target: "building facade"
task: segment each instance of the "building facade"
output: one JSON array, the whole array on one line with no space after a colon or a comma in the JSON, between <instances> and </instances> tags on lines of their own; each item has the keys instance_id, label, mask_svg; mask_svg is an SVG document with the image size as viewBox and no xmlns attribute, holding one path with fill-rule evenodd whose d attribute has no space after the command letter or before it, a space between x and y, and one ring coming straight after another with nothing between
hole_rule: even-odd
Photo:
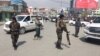
<instances>
[{"instance_id":1,"label":"building facade","mask_svg":"<svg viewBox=\"0 0 100 56\"><path fill-rule=\"evenodd\" d=\"M23 3L21 5L17 4L19 5L13 4L12 4L10 0L0 0L0 21L7 21L11 19L11 17L13 17L15 15L26 11L27 5L23 0Z\"/></svg>"},{"instance_id":2,"label":"building facade","mask_svg":"<svg viewBox=\"0 0 100 56\"><path fill-rule=\"evenodd\" d=\"M14 12L14 10L12 6L10 6L10 1L5 1L7 0L3 1L0 1L0 21L6 21L10 19Z\"/></svg>"}]
</instances>

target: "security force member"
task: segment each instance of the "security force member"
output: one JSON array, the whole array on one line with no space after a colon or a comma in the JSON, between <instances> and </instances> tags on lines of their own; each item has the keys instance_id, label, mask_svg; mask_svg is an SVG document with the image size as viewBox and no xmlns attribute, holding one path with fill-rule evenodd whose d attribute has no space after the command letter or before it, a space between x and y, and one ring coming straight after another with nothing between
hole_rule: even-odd
<instances>
[{"instance_id":1,"label":"security force member","mask_svg":"<svg viewBox=\"0 0 100 56\"><path fill-rule=\"evenodd\" d=\"M43 26L38 17L37 15L35 22L36 26L36 34L34 35L34 39L37 37L38 40L40 38L41 30L42 25Z\"/></svg>"},{"instance_id":2,"label":"security force member","mask_svg":"<svg viewBox=\"0 0 100 56\"><path fill-rule=\"evenodd\" d=\"M15 50L17 49L17 45L16 44L18 40L19 37L20 25L17 21L15 17L14 18L13 16L12 21L9 26L10 27L11 37L13 46Z\"/></svg>"},{"instance_id":3,"label":"security force member","mask_svg":"<svg viewBox=\"0 0 100 56\"><path fill-rule=\"evenodd\" d=\"M78 35L81 25L80 18L77 18L75 22L75 37L78 37Z\"/></svg>"},{"instance_id":4,"label":"security force member","mask_svg":"<svg viewBox=\"0 0 100 56\"><path fill-rule=\"evenodd\" d=\"M61 14L59 17L59 19L57 19L56 24L56 31L58 39L56 44L56 48L61 49L62 49L61 44L62 38L62 34L64 30L67 34L68 32L66 27L66 23L62 20L64 19L64 15ZM70 44L70 43L69 42L69 44Z\"/></svg>"}]
</instances>

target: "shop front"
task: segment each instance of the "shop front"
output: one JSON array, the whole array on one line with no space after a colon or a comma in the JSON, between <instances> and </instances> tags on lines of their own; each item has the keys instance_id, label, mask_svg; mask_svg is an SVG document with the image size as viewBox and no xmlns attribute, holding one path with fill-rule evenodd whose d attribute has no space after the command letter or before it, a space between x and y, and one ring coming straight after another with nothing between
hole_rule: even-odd
<instances>
[{"instance_id":1,"label":"shop front","mask_svg":"<svg viewBox=\"0 0 100 56\"><path fill-rule=\"evenodd\" d=\"M0 21L6 21L10 20L12 16L13 16L15 12L12 6L3 6L1 7L0 8Z\"/></svg>"}]
</instances>

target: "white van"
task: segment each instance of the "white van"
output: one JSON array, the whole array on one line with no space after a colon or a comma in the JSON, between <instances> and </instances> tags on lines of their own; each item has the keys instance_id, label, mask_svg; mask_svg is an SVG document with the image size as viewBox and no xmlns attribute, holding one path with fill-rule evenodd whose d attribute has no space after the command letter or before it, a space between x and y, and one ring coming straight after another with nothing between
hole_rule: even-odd
<instances>
[{"instance_id":1,"label":"white van","mask_svg":"<svg viewBox=\"0 0 100 56\"><path fill-rule=\"evenodd\" d=\"M85 38L89 38L100 39L100 16L96 17L95 18L93 21L94 22L92 22L86 26L84 30L85 36Z\"/></svg>"},{"instance_id":2,"label":"white van","mask_svg":"<svg viewBox=\"0 0 100 56\"><path fill-rule=\"evenodd\" d=\"M20 24L21 27L20 32L22 34L26 33L25 32L25 31L32 30L36 28L35 21L35 20L37 16L24 15L18 15L17 14L16 19ZM4 25L4 29L7 33L10 32L9 24L12 22L10 21L6 22ZM42 24L43 26L43 17L39 16L37 17L41 20L40 21Z\"/></svg>"}]
</instances>

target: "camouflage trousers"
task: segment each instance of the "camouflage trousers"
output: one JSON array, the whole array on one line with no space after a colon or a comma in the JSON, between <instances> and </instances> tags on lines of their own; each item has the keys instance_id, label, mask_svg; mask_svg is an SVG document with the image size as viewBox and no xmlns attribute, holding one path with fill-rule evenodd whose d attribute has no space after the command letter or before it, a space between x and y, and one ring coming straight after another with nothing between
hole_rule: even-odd
<instances>
[{"instance_id":1,"label":"camouflage trousers","mask_svg":"<svg viewBox=\"0 0 100 56\"><path fill-rule=\"evenodd\" d=\"M11 36L13 47L16 48L17 46L17 44L16 44L18 40L19 36L19 34L13 34L16 32L11 32Z\"/></svg>"},{"instance_id":2,"label":"camouflage trousers","mask_svg":"<svg viewBox=\"0 0 100 56\"><path fill-rule=\"evenodd\" d=\"M62 35L63 31L58 29L56 30L57 36L57 40L58 38L56 45L56 47L61 47L62 37Z\"/></svg>"},{"instance_id":3,"label":"camouflage trousers","mask_svg":"<svg viewBox=\"0 0 100 56\"><path fill-rule=\"evenodd\" d=\"M64 27L60 29L56 29L57 36L58 38L57 43L57 47L61 47L62 37L62 35L63 31L68 32L66 28L67 27Z\"/></svg>"}]
</instances>

